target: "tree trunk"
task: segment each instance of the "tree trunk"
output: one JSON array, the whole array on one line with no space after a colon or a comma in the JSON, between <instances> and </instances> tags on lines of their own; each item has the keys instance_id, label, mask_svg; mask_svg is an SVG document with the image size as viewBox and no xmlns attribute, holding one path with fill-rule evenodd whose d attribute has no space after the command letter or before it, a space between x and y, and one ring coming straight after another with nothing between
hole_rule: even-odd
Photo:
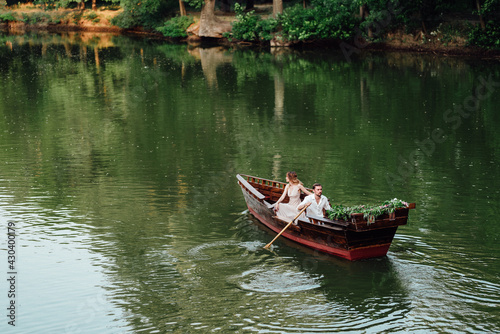
<instances>
[{"instance_id":1,"label":"tree trunk","mask_svg":"<svg viewBox=\"0 0 500 334\"><path fill-rule=\"evenodd\" d=\"M180 14L182 16L186 16L186 11L184 3L182 0L179 0Z\"/></svg>"},{"instance_id":2,"label":"tree trunk","mask_svg":"<svg viewBox=\"0 0 500 334\"><path fill-rule=\"evenodd\" d=\"M424 11L422 7L419 11L419 13L421 21L422 30L423 34L427 35L427 29L425 21L426 17L424 14Z\"/></svg>"},{"instance_id":3,"label":"tree trunk","mask_svg":"<svg viewBox=\"0 0 500 334\"><path fill-rule=\"evenodd\" d=\"M476 0L476 6L479 14L480 24L482 29L485 30L486 26L485 25L484 19L481 12L481 8L482 4L481 5L481 0Z\"/></svg>"},{"instance_id":4,"label":"tree trunk","mask_svg":"<svg viewBox=\"0 0 500 334\"><path fill-rule=\"evenodd\" d=\"M367 4L364 4L360 6L360 17L363 22L369 14L369 12ZM369 26L368 29L367 34L369 38L372 38L373 36L373 32L371 26Z\"/></svg>"},{"instance_id":5,"label":"tree trunk","mask_svg":"<svg viewBox=\"0 0 500 334\"><path fill-rule=\"evenodd\" d=\"M282 14L283 12L283 4L282 0L273 0L273 17L276 18L277 18L278 14Z\"/></svg>"},{"instance_id":6,"label":"tree trunk","mask_svg":"<svg viewBox=\"0 0 500 334\"><path fill-rule=\"evenodd\" d=\"M215 0L205 0L205 4L201 10L199 31L198 32L198 36L203 37L208 37L221 38L223 33L231 31L231 25L229 22L220 20L216 17L214 12L215 8Z\"/></svg>"},{"instance_id":7,"label":"tree trunk","mask_svg":"<svg viewBox=\"0 0 500 334\"><path fill-rule=\"evenodd\" d=\"M96 5L97 0L92 0L92 9L93 11L97 10L97 3Z\"/></svg>"},{"instance_id":8,"label":"tree trunk","mask_svg":"<svg viewBox=\"0 0 500 334\"><path fill-rule=\"evenodd\" d=\"M205 19L210 19L215 17L215 12L214 14L215 8L215 0L205 0L205 3L201 11L200 17L200 21L201 20L203 16Z\"/></svg>"},{"instance_id":9,"label":"tree trunk","mask_svg":"<svg viewBox=\"0 0 500 334\"><path fill-rule=\"evenodd\" d=\"M360 16L361 20L364 20L368 15L368 11L367 6L368 5L364 4L360 6Z\"/></svg>"}]
</instances>

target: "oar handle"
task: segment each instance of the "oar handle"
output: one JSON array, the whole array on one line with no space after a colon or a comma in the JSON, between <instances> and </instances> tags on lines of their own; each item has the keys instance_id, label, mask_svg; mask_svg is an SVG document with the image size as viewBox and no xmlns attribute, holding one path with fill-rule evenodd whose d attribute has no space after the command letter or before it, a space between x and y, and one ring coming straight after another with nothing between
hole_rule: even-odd
<instances>
[{"instance_id":1,"label":"oar handle","mask_svg":"<svg viewBox=\"0 0 500 334\"><path fill-rule=\"evenodd\" d=\"M277 238L293 223L311 204L312 203L307 203L304 208L299 212L295 218L286 225L272 241L265 246L264 245L264 249L268 249Z\"/></svg>"}]
</instances>

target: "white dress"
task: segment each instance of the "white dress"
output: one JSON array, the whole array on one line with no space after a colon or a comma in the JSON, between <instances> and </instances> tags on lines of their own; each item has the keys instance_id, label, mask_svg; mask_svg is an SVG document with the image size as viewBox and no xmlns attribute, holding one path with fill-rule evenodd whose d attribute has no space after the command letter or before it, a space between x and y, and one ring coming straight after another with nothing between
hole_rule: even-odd
<instances>
[{"instance_id":1,"label":"white dress","mask_svg":"<svg viewBox=\"0 0 500 334\"><path fill-rule=\"evenodd\" d=\"M287 194L289 198L289 203L279 203L278 208L277 215L279 218L288 222L292 221L296 217L299 212L297 208L301 202L300 195L300 190L298 186L290 186ZM304 212L299 218L305 218Z\"/></svg>"}]
</instances>

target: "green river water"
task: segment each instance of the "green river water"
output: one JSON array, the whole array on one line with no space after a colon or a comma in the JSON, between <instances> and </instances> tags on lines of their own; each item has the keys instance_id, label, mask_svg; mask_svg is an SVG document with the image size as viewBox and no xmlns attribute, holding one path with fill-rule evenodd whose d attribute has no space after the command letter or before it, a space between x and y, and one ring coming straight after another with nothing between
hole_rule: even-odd
<instances>
[{"instance_id":1,"label":"green river water","mask_svg":"<svg viewBox=\"0 0 500 334\"><path fill-rule=\"evenodd\" d=\"M108 35L2 34L0 38L0 267L3 274L0 286L1 333L424 333L491 333L500 331L500 61L405 53L362 53L348 62L340 50L229 50L216 47L197 47ZM396 197L416 204L407 225L399 228L387 257L353 262L321 255L281 239L269 250L262 249L274 236L250 217L234 175L241 173L283 181L288 170L295 170L306 187L320 181L331 203L350 204L378 203Z\"/></svg>"}]
</instances>

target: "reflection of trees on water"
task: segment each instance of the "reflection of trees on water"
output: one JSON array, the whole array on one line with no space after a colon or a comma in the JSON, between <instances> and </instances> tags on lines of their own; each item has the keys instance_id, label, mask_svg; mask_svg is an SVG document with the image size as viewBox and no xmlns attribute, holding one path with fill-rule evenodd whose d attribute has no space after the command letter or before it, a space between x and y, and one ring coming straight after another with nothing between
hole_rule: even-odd
<instances>
[{"instance_id":1,"label":"reflection of trees on water","mask_svg":"<svg viewBox=\"0 0 500 334\"><path fill-rule=\"evenodd\" d=\"M456 166L467 164L460 153L468 147L490 145L492 151L498 151L500 140L494 127L494 98L481 102L480 107L454 132L443 119L443 113L451 107L450 100L459 103L476 88L479 75L487 76L491 70L464 59L393 53L382 55L366 53L361 60L348 63L341 56L293 52L273 54L249 51L229 51L222 48L190 49L183 45L145 44L109 35L68 34L64 35L35 35L32 41L25 36L4 38L6 46L1 53L3 69L15 68L26 74L9 80L9 87L1 92L10 106L23 105L24 100L34 104L49 100L60 109L71 109L73 104L85 105L86 101L67 101L77 87L96 99L97 108L103 108L111 129L133 122L137 126L132 136L123 138L127 141L138 141L146 145L153 144L146 134L155 123L153 132L172 131L181 142L172 147L178 153L205 137L212 138L209 133L217 129L217 135L226 134L240 161L233 167L247 170L249 165L265 169L267 174L282 175L289 166L276 167L276 156L288 162L295 155L299 160L294 164L307 165L312 157L318 162L307 167L311 175L320 175L325 169L334 169L343 180L364 179L368 186L387 187L385 178L374 178L380 168L397 171L401 164L401 159L419 147L413 142L425 140L433 129L440 128L447 130L448 141L436 147L436 155L450 157ZM295 134L283 138L282 130L291 126L304 128L301 132L316 135L322 144L310 147L295 144ZM427 157L411 168L416 171L406 181L408 187L413 188L412 182L427 178L424 170L433 170L440 161ZM189 138L164 123L173 124L187 121L197 132L197 137ZM177 111L183 108L177 97L187 92L192 95L190 113ZM408 142L408 148L379 149L371 147L372 137L380 138L379 146L390 148L396 142ZM485 128L491 141L479 136L468 137L471 129ZM69 118L80 124L88 123L89 110L80 115L73 114ZM133 114L138 111L154 110L153 114L143 120ZM420 104L413 114L403 114L407 104ZM342 150L342 163L338 161L339 153L328 148L332 143ZM55 58L60 70L52 74L48 70ZM30 52L25 61L19 62L29 46ZM27 89L33 83L40 86L38 90ZM213 94L227 95L228 99L219 99ZM217 89L207 93L206 86ZM41 54L41 61L32 55ZM498 70L493 70L493 75L499 76ZM450 76L457 79L448 82Z\"/></svg>"},{"instance_id":2,"label":"reflection of trees on water","mask_svg":"<svg viewBox=\"0 0 500 334\"><path fill-rule=\"evenodd\" d=\"M241 157L243 164L236 164L245 170L248 164L268 167L268 174L283 174L285 170L272 172L269 164L275 164L275 155L289 161L287 150L299 157L297 164L305 165L310 158L301 161L300 156L321 157L309 173L316 175L326 168L335 168L344 180L365 179L367 183L384 188L387 180L373 177L378 174L378 161L383 161L387 170L397 171L404 156L418 146L411 144L407 152L401 149L373 150L370 146L372 136L380 138L388 148L395 142L405 141L411 143L424 140L434 128L450 128L443 120L443 112L450 108L449 99L439 98L446 95L459 104L472 91L479 75L489 73L464 59L446 59L428 56L393 53L383 55L365 54L361 60L348 63L340 56L291 52L273 54L249 51L229 51L222 48L190 49L183 45L156 44L152 42L148 45L109 35L68 34L64 35L39 35L31 42L25 36L5 41L16 46L3 49L3 67L15 66L38 82L52 87L49 91L51 101L57 101L58 108L71 108L66 99L78 85L91 96L105 97L97 102L107 110L115 127L117 120L128 122L132 110L160 109L168 111L153 116L157 126L167 120L174 123L187 118L182 115L174 115L180 106L176 97L190 91L193 97L190 102L193 110L212 110L189 115L195 125L199 137L213 129L227 134L239 152L245 152ZM458 131L448 133L449 139L437 148L436 154L459 159L464 146L482 146L485 139L478 136L465 140L469 128L487 128L491 138L498 137L490 122L483 121L494 117L492 100L482 101L478 111L464 122ZM272 138L285 127L306 125L308 132L322 137L324 144L306 148L294 144L294 136L276 142ZM13 79L10 83L18 92L6 95L6 101L13 101L9 96L17 96L13 106L19 103L19 95L25 95L32 103L47 97L47 93L32 93L24 87L25 76ZM20 63L20 49L27 47L47 60L35 63L35 59ZM419 178L425 178L421 171L432 169L433 159L423 159L414 169ZM338 154L325 154L331 142L342 149L342 164L338 164ZM217 89L217 94L226 94L230 99L223 101L205 92L206 84ZM414 114L401 116L406 103L422 104ZM60 65L59 74L50 75L46 69L55 57ZM142 138L148 126L139 120L136 138ZM497 147L500 140L487 140L488 144ZM450 75L456 78L452 83L445 82ZM227 132L230 127L239 128L233 134ZM186 145L194 143L192 139L184 139ZM93 54L92 60L88 58L89 48ZM85 123L86 115L78 122ZM43 73L43 78L35 73ZM252 122L260 127L251 126Z\"/></svg>"},{"instance_id":3,"label":"reflection of trees on water","mask_svg":"<svg viewBox=\"0 0 500 334\"><path fill-rule=\"evenodd\" d=\"M204 76L207 82L210 87L218 88L217 73L218 68L222 65L227 64L231 64L232 60L232 56L223 48L218 48L215 47L211 48L196 48L188 51L191 55L200 61Z\"/></svg>"},{"instance_id":4,"label":"reflection of trees on water","mask_svg":"<svg viewBox=\"0 0 500 334\"><path fill-rule=\"evenodd\" d=\"M274 112L275 110L274 116L277 121L281 121L283 119L284 113L284 106L285 88L285 84L282 75L277 72L274 75L274 91L275 97L274 102L275 100Z\"/></svg>"}]
</instances>

